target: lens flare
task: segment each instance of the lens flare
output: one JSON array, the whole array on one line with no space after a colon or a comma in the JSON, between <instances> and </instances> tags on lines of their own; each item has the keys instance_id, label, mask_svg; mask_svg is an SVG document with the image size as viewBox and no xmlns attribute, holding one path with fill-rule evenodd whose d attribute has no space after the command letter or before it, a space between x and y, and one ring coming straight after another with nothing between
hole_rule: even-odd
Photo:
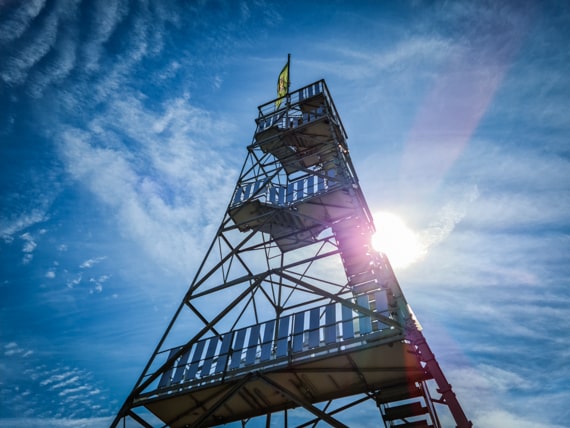
<instances>
[{"instance_id":1,"label":"lens flare","mask_svg":"<svg viewBox=\"0 0 570 428\"><path fill-rule=\"evenodd\" d=\"M405 268L417 261L425 254L425 250L421 244L417 236L405 223L401 218L393 214L385 212L379 212L374 214L374 220L377 230L372 239L372 244L375 249L387 255L393 268Z\"/></svg>"}]
</instances>

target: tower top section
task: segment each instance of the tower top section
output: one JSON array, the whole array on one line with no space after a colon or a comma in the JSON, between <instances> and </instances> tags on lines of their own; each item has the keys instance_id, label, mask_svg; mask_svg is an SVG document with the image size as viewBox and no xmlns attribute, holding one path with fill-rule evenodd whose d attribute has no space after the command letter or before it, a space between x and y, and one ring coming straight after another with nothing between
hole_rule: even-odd
<instances>
[{"instance_id":1,"label":"tower top section","mask_svg":"<svg viewBox=\"0 0 570 428\"><path fill-rule=\"evenodd\" d=\"M348 137L324 79L322 79L259 106L258 107L259 114L256 121L257 125L256 134L281 123L284 127L293 128L308 123L310 119L314 119L325 114L325 105L327 108L329 116L339 125L342 135L344 141Z\"/></svg>"},{"instance_id":2,"label":"tower top section","mask_svg":"<svg viewBox=\"0 0 570 428\"><path fill-rule=\"evenodd\" d=\"M346 132L324 80L319 80L259 106L253 143L248 147L249 155L231 200L229 215L241 231L254 230L268 234L283 253L320 241L323 237L322 232L350 219L360 224L368 237L374 230L372 218L358 182L356 173L349 155Z\"/></svg>"}]
</instances>

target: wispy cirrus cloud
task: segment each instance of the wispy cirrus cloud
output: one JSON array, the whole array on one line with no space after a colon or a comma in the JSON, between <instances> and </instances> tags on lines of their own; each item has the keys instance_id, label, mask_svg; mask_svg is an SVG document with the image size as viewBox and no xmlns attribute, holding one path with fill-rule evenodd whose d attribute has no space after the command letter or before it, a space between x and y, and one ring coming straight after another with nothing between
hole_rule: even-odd
<instances>
[{"instance_id":1,"label":"wispy cirrus cloud","mask_svg":"<svg viewBox=\"0 0 570 428\"><path fill-rule=\"evenodd\" d=\"M16 342L11 342L4 345L4 356L10 357L15 356L20 356L24 358L25 358L33 354L33 351L20 347Z\"/></svg>"},{"instance_id":2,"label":"wispy cirrus cloud","mask_svg":"<svg viewBox=\"0 0 570 428\"><path fill-rule=\"evenodd\" d=\"M3 29L0 33L0 47L4 47L8 59L0 67L0 78L10 86L27 85L28 93L37 98L53 83L58 83L75 70L89 73L101 65L103 44L108 41L114 32L118 23L123 19L128 11L128 6L122 1L105 2L105 6L85 15L88 23L81 23L77 20L84 2L80 0L64 0L48 4L44 1L26 2L13 8L3 23ZM89 31L84 39L81 35L88 27Z\"/></svg>"},{"instance_id":3,"label":"wispy cirrus cloud","mask_svg":"<svg viewBox=\"0 0 570 428\"><path fill-rule=\"evenodd\" d=\"M5 428L27 428L33 426L40 426L44 428L107 428L112 421L111 417L78 418L68 418L64 417L60 418L42 418L22 417L24 418L0 419L0 427Z\"/></svg>"},{"instance_id":4,"label":"wispy cirrus cloud","mask_svg":"<svg viewBox=\"0 0 570 428\"><path fill-rule=\"evenodd\" d=\"M478 199L480 193L476 185L470 188L463 190L463 194L459 195L441 207L437 212L433 221L429 224L427 228L423 229L420 234L420 242L425 251L429 251L430 247L437 245L443 241L451 234L458 223L461 222L466 215L472 203Z\"/></svg>"},{"instance_id":5,"label":"wispy cirrus cloud","mask_svg":"<svg viewBox=\"0 0 570 428\"><path fill-rule=\"evenodd\" d=\"M3 355L0 371L2 378L0 385L0 390L3 406L0 426L19 426L25 420L43 420L60 419L64 427L65 420L69 420L70 426L83 426L73 424L82 419L84 425L91 417L100 418L109 416L109 404L105 393L94 378L92 373L84 369L58 364L51 364L47 355L43 352L29 349L13 341L2 346ZM46 404L46 397L50 397Z\"/></svg>"},{"instance_id":6,"label":"wispy cirrus cloud","mask_svg":"<svg viewBox=\"0 0 570 428\"><path fill-rule=\"evenodd\" d=\"M472 410L470 417L475 426L482 426L496 428L516 428L520 427L529 428L561 428L565 425L544 421L541 415L535 412L536 406L544 405L548 406L550 402L556 402L560 400L559 393L554 392L541 397L534 397L532 406L528 405L528 397L508 402L510 403L501 402L501 398L506 394L520 393L522 397L535 395L531 392L539 387L522 374L493 365L484 364L473 368L469 367L455 368L448 371L450 377L456 380L453 384L457 395L463 398L463 403L467 402Z\"/></svg>"},{"instance_id":7,"label":"wispy cirrus cloud","mask_svg":"<svg viewBox=\"0 0 570 428\"><path fill-rule=\"evenodd\" d=\"M192 17L204 11L202 6L171 8L156 2L147 3L118 0L99 5L91 5L79 0L65 0L56 2L36 1L7 5L0 26L0 56L7 60L0 62L0 81L6 85L7 93L6 101L9 106L1 131L10 132L14 125L15 117L13 113L24 100L22 91L33 98L42 98L48 89L56 91L58 96L49 97L49 105L34 130L44 135L49 150L49 141L55 135L52 131L60 121L62 114L69 114L73 122L86 122L98 115L91 112L111 100L107 113L114 114L113 109L120 110L117 117L129 126L127 99L138 104L130 108L131 112L147 110L147 120L159 119L149 114L155 106L136 87L152 90L152 82L176 78L182 66L189 67L200 62L196 60L188 61L188 53L182 50L175 61L154 71L149 80L146 76L133 84L133 77L145 59L158 58L164 49L166 28L171 25L180 29L182 9ZM17 233L49 218L52 203L59 193L63 179L56 171L55 163L51 172L39 178L37 182L24 183L13 192L14 204L7 196L5 205L11 207L0 220L0 234L4 240L12 240ZM170 144L170 154L162 163L172 169L176 161L179 169L183 168L183 161L196 159L188 154L183 160L178 155L185 152ZM232 24L223 22L215 34L221 46L231 39ZM204 110L190 111L188 107L181 110L192 124L204 119ZM190 19L184 29L200 28L199 20ZM210 13L233 16L229 11L233 8L229 6ZM146 125L137 136L131 127L131 139L145 134ZM123 94L126 90L131 92L122 100L115 95L118 91ZM104 120L98 124L105 127L114 125L111 121ZM22 192L29 196L24 204L20 201ZM243 9L240 19L251 19ZM220 84L220 75L213 78L215 84ZM42 133L42 120L49 124ZM176 126L187 127L180 119ZM35 174L26 174L27 181ZM20 147L21 152L25 155L25 147ZM97 127L97 120L92 120L93 125ZM61 90L60 84L65 84L65 89ZM160 120L170 120L165 115ZM35 108L43 102L34 103ZM219 138L212 132L212 138Z\"/></svg>"},{"instance_id":8,"label":"wispy cirrus cloud","mask_svg":"<svg viewBox=\"0 0 570 428\"><path fill-rule=\"evenodd\" d=\"M555 152L544 151L540 146L521 147L515 151L488 141L475 141L469 155L459 163L455 176L470 174L472 180L476 181L480 190L480 196L472 207L471 214L468 221L471 226L507 230L530 231L532 227L547 228L569 222L570 218L566 207L570 206L570 194L565 185L570 178L570 161L564 156Z\"/></svg>"},{"instance_id":9,"label":"wispy cirrus cloud","mask_svg":"<svg viewBox=\"0 0 570 428\"><path fill-rule=\"evenodd\" d=\"M56 41L59 21L58 8L41 17L43 19L35 20L33 30L21 35L14 48L10 49L11 53L7 60L0 67L0 78L7 84L11 86L17 86L23 84L26 80L31 69L37 64L49 53ZM23 34L29 28L29 24L22 22Z\"/></svg>"},{"instance_id":10,"label":"wispy cirrus cloud","mask_svg":"<svg viewBox=\"0 0 570 428\"><path fill-rule=\"evenodd\" d=\"M86 70L95 71L99 69L105 49L103 45L108 41L116 30L117 26L123 21L128 14L129 10L129 5L127 1L121 0L115 0L102 3L96 3L90 13L91 19L89 24L91 30L81 49L81 59Z\"/></svg>"},{"instance_id":11,"label":"wispy cirrus cloud","mask_svg":"<svg viewBox=\"0 0 570 428\"><path fill-rule=\"evenodd\" d=\"M204 244L197 242L197 231L206 229L212 233L226 200L211 197L218 194L230 195L232 182L237 172L212 146L211 139L215 135L222 146L230 128L205 112L191 105L187 98L175 99L166 104L162 111L156 112L147 109L136 98L128 100L116 98L110 102L108 114L97 116L86 129L67 127L62 129L60 152L69 174L75 179L81 182L114 212L125 236L141 244L143 248L167 266L186 273L193 249Z\"/></svg>"},{"instance_id":12,"label":"wispy cirrus cloud","mask_svg":"<svg viewBox=\"0 0 570 428\"><path fill-rule=\"evenodd\" d=\"M23 211L17 215L0 217L0 236L7 242L13 242L14 236L31 226L35 224L40 223L48 219L47 209L50 204L46 204L46 206L41 208L33 208L28 211L21 210Z\"/></svg>"},{"instance_id":13,"label":"wispy cirrus cloud","mask_svg":"<svg viewBox=\"0 0 570 428\"><path fill-rule=\"evenodd\" d=\"M45 0L32 0L22 4L11 12L8 12L8 16L3 20L3 24L0 28L0 46L5 45L21 37L45 6ZM6 5L5 7L10 7Z\"/></svg>"}]
</instances>

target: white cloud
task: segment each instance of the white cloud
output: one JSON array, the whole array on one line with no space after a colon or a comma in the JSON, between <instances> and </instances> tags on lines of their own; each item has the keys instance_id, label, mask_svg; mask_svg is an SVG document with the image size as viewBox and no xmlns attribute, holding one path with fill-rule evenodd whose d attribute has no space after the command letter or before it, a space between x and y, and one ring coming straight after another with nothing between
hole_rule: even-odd
<instances>
[{"instance_id":1,"label":"white cloud","mask_svg":"<svg viewBox=\"0 0 570 428\"><path fill-rule=\"evenodd\" d=\"M26 409L24 413L7 413L3 416L16 415L21 415L25 418L35 418L39 421L44 419L55 426L91 426L86 424L89 419L81 419L88 415L99 416L109 414L109 400L104 391L93 381L93 374L84 369L47 363L46 356L35 356L34 351L23 352L26 359L22 359L22 350L16 343L12 342L3 347L13 351L3 362L2 372L3 382L2 386L6 409ZM32 420L19 418L9 419L0 417L0 426L16 426L23 420ZM11 425L7 421L14 422Z\"/></svg>"},{"instance_id":2,"label":"white cloud","mask_svg":"<svg viewBox=\"0 0 570 428\"><path fill-rule=\"evenodd\" d=\"M67 37L58 39L52 51L52 56L51 60L48 64L34 70L30 74L27 90L32 97L40 97L46 88L52 84L60 82L68 76L73 71L76 66L77 58L77 50L78 48L75 37L71 35Z\"/></svg>"},{"instance_id":3,"label":"white cloud","mask_svg":"<svg viewBox=\"0 0 570 428\"><path fill-rule=\"evenodd\" d=\"M79 376L69 376L66 380L65 376L61 376L56 380L61 380L61 382L54 384L50 385L50 390L54 390L57 389L62 388L69 385L74 384L78 381L79 381ZM47 386L48 383L43 384ZM48 382L51 383L53 382Z\"/></svg>"},{"instance_id":4,"label":"white cloud","mask_svg":"<svg viewBox=\"0 0 570 428\"><path fill-rule=\"evenodd\" d=\"M34 240L30 233L25 233L20 236L21 239L25 241L24 245L23 246L22 251L26 253L30 253L34 251L37 246L37 244Z\"/></svg>"},{"instance_id":5,"label":"white cloud","mask_svg":"<svg viewBox=\"0 0 570 428\"><path fill-rule=\"evenodd\" d=\"M80 273L74 278L66 281L66 284L68 288L73 288L77 285L81 283L82 279L82 274Z\"/></svg>"},{"instance_id":6,"label":"white cloud","mask_svg":"<svg viewBox=\"0 0 570 428\"><path fill-rule=\"evenodd\" d=\"M100 66L99 62L104 49L103 45L111 36L120 22L124 19L128 12L128 3L122 0L115 0L102 3L98 3L94 4L94 9L92 13L92 30L89 34L89 38L82 48L82 55L84 56L85 66L89 71L97 70Z\"/></svg>"},{"instance_id":7,"label":"white cloud","mask_svg":"<svg viewBox=\"0 0 570 428\"><path fill-rule=\"evenodd\" d=\"M94 286L89 290L89 294L100 293L103 291L103 284L111 277L108 275L103 275L97 278L90 278L89 282Z\"/></svg>"},{"instance_id":8,"label":"white cloud","mask_svg":"<svg viewBox=\"0 0 570 428\"><path fill-rule=\"evenodd\" d=\"M516 373L494 366L483 364L477 367L477 370L487 383L486 387L490 390L494 390L500 393L509 390L515 389L532 390L534 386L531 381Z\"/></svg>"},{"instance_id":9,"label":"white cloud","mask_svg":"<svg viewBox=\"0 0 570 428\"><path fill-rule=\"evenodd\" d=\"M89 259L81 263L79 267L83 269L90 268L99 263L107 258L106 256L100 256L102 257L98 257L90 259Z\"/></svg>"},{"instance_id":10,"label":"white cloud","mask_svg":"<svg viewBox=\"0 0 570 428\"><path fill-rule=\"evenodd\" d=\"M5 45L12 41L19 39L29 27L32 21L35 19L45 6L45 0L31 0L22 3L2 24L0 27L0 45Z\"/></svg>"},{"instance_id":11,"label":"white cloud","mask_svg":"<svg viewBox=\"0 0 570 428\"><path fill-rule=\"evenodd\" d=\"M21 347L15 342L10 342L4 346L4 354L6 357L19 356L23 358L27 358L33 355L35 351L31 350L27 350Z\"/></svg>"},{"instance_id":12,"label":"white cloud","mask_svg":"<svg viewBox=\"0 0 570 428\"><path fill-rule=\"evenodd\" d=\"M83 385L79 386L77 386L73 388L67 388L57 393L60 397L64 397L72 394L76 394L79 392L85 392L90 390L90 387ZM92 395L94 394L90 394L88 395Z\"/></svg>"},{"instance_id":13,"label":"white cloud","mask_svg":"<svg viewBox=\"0 0 570 428\"><path fill-rule=\"evenodd\" d=\"M37 223L46 221L48 217L45 209L32 209L30 212L22 213L23 214L11 221L9 219L5 218L0 219L0 236L7 242L11 242L14 235Z\"/></svg>"},{"instance_id":14,"label":"white cloud","mask_svg":"<svg viewBox=\"0 0 570 428\"><path fill-rule=\"evenodd\" d=\"M420 233L420 240L426 251L431 247L440 243L450 235L455 227L465 216L469 207L479 196L479 192L478 187L474 186L469 189L465 190L463 194L454 200L447 203L440 209L436 215L436 219L425 229Z\"/></svg>"},{"instance_id":15,"label":"white cloud","mask_svg":"<svg viewBox=\"0 0 570 428\"><path fill-rule=\"evenodd\" d=\"M432 35L408 37L404 37L396 43L382 47L374 46L374 49L365 50L362 46L349 46L345 43L321 44L315 48L320 51L321 55L310 58L297 59L301 66L320 72L331 79L334 74L348 81L366 83L366 90L361 93L366 93L365 100L383 95L377 90L389 82L394 85L393 77L399 82L407 82L400 88L405 91L410 82L409 74L429 71L425 69L417 68L422 64L431 66L446 59L454 50L454 46L443 38ZM315 58L322 57L322 52L332 52L331 59L323 61ZM387 73L394 73L389 80L385 78Z\"/></svg>"},{"instance_id":16,"label":"white cloud","mask_svg":"<svg viewBox=\"0 0 570 428\"><path fill-rule=\"evenodd\" d=\"M514 414L502 409L492 408L492 409L480 411L476 418L474 418L474 426L478 426L490 428L564 428L564 425L560 425L541 421L539 416L533 411L526 415Z\"/></svg>"},{"instance_id":17,"label":"white cloud","mask_svg":"<svg viewBox=\"0 0 570 428\"><path fill-rule=\"evenodd\" d=\"M26 85L27 93L33 97L40 97L51 84L60 82L75 70L92 75L105 66L105 72L97 87L101 95L118 86L132 66L148 55L157 53L163 48L162 33L166 22L176 22L179 18L176 13L159 5L151 6L141 3L130 6L126 0L115 0L94 4L87 13L83 14L84 22L80 24L76 19L81 7L81 0L62 0L46 6L45 1L26 2L15 10L3 23L0 32L0 45L7 45L11 53L0 66L0 79L11 86ZM130 12L133 18L129 23L129 30L124 32L121 37L126 46L127 54L110 59L108 54L106 43L116 32L118 26ZM66 100L74 102L73 96L65 95ZM69 88L71 94L76 88ZM154 15L149 11L152 7Z\"/></svg>"},{"instance_id":18,"label":"white cloud","mask_svg":"<svg viewBox=\"0 0 570 428\"><path fill-rule=\"evenodd\" d=\"M465 367L448 370L448 376L453 379L453 386L464 410L475 426L494 428L503 428L507 427L516 428L520 427L563 428L553 421L553 415L541 415L536 413L535 409L542 405L547 406L550 398L545 396L532 405L528 405L525 398L515 398L517 393L522 390L530 394L540 386L535 384L536 380L531 380L523 374L492 365L484 364L475 367Z\"/></svg>"},{"instance_id":19,"label":"white cloud","mask_svg":"<svg viewBox=\"0 0 570 428\"><path fill-rule=\"evenodd\" d=\"M25 38L25 45L19 47L19 49L0 66L0 77L9 85L21 85L26 79L31 68L43 58L50 50L55 42L57 34L58 19L57 15L53 13L49 13L41 22L37 22L34 26L34 32Z\"/></svg>"},{"instance_id":20,"label":"white cloud","mask_svg":"<svg viewBox=\"0 0 570 428\"><path fill-rule=\"evenodd\" d=\"M22 353L23 351L17 344L16 342L10 342L4 346L5 352L4 350L4 355L6 356L10 356Z\"/></svg>"},{"instance_id":21,"label":"white cloud","mask_svg":"<svg viewBox=\"0 0 570 428\"><path fill-rule=\"evenodd\" d=\"M19 236L24 242L22 249L24 255L21 262L25 265L30 263L33 258L33 253L37 246L37 244L34 239L30 233L27 232Z\"/></svg>"},{"instance_id":22,"label":"white cloud","mask_svg":"<svg viewBox=\"0 0 570 428\"><path fill-rule=\"evenodd\" d=\"M107 428L112 422L113 418L109 417L79 418L68 418L64 417L58 418L42 418L25 417L21 418L10 418L0 419L0 428L27 428L36 426L46 428Z\"/></svg>"},{"instance_id":23,"label":"white cloud","mask_svg":"<svg viewBox=\"0 0 570 428\"><path fill-rule=\"evenodd\" d=\"M88 130L65 128L61 135L61 154L69 173L84 184L106 205L116 213L118 223L126 236L141 244L143 249L167 268L189 274L189 263L194 263L192 255L197 247L205 245L196 238L204 232L204 227L213 232L230 196L232 180L237 173L228 166L222 154L214 150L227 136L227 125L213 118L206 112L190 105L187 97L172 100L166 104L162 112L154 113L144 107L139 99L124 96L120 99L110 99L109 111L93 120ZM136 142L133 150L120 141L125 137Z\"/></svg>"},{"instance_id":24,"label":"white cloud","mask_svg":"<svg viewBox=\"0 0 570 428\"><path fill-rule=\"evenodd\" d=\"M60 382L71 375L68 373L57 373L59 374L54 374L49 377L48 378L41 381L40 384L42 386L46 386L54 383L55 382Z\"/></svg>"},{"instance_id":25,"label":"white cloud","mask_svg":"<svg viewBox=\"0 0 570 428\"><path fill-rule=\"evenodd\" d=\"M453 168L446 181L455 183L464 181L476 183L480 196L471 204L466 220L470 226L490 230L521 230L570 222L570 216L566 207L570 206L570 195L565 185L570 179L570 162L565 157L536 146L520 147L513 151L497 142L481 140L474 140L461 158Z\"/></svg>"}]
</instances>

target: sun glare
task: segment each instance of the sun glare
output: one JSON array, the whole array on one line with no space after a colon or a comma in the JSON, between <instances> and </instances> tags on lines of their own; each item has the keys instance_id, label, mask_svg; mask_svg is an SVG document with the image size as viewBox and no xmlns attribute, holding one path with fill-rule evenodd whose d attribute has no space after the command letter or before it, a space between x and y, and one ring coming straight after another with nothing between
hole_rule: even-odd
<instances>
[{"instance_id":1,"label":"sun glare","mask_svg":"<svg viewBox=\"0 0 570 428\"><path fill-rule=\"evenodd\" d=\"M377 230L372 239L372 244L375 249L387 255L393 268L403 268L407 267L421 258L425 252L416 234L406 225L402 219L393 214L385 212L379 212L374 214L374 220Z\"/></svg>"}]
</instances>

